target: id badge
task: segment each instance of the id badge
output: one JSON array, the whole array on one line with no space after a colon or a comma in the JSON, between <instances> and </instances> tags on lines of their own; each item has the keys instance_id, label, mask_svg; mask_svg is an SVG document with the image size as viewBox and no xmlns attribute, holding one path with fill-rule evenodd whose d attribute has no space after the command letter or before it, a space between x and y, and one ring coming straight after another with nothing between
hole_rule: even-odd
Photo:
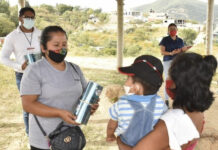
<instances>
[{"instance_id":1,"label":"id badge","mask_svg":"<svg viewBox=\"0 0 218 150\"><path fill-rule=\"evenodd\" d=\"M25 59L26 60L28 61L28 64L31 64L36 61L34 56L33 51L36 49L33 47L28 47L27 50L27 52L25 56L24 55Z\"/></svg>"},{"instance_id":2,"label":"id badge","mask_svg":"<svg viewBox=\"0 0 218 150\"><path fill-rule=\"evenodd\" d=\"M33 47L28 47L27 50L28 52L33 51L36 49Z\"/></svg>"}]
</instances>

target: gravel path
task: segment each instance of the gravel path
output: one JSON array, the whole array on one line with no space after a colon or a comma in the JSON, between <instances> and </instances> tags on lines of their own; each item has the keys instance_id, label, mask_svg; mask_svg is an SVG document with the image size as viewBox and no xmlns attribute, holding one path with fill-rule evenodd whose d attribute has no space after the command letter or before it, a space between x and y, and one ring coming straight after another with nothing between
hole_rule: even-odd
<instances>
[{"instance_id":1,"label":"gravel path","mask_svg":"<svg viewBox=\"0 0 218 150\"><path fill-rule=\"evenodd\" d=\"M81 67L90 68L101 69L112 70L116 70L117 66L117 58L115 57L104 57L106 58L98 57L79 57L75 56L75 57L68 56L67 58L66 56L66 60L77 64ZM130 65L131 65L135 58L133 57L127 57L129 58L124 58L123 61L123 66Z\"/></svg>"}]
</instances>

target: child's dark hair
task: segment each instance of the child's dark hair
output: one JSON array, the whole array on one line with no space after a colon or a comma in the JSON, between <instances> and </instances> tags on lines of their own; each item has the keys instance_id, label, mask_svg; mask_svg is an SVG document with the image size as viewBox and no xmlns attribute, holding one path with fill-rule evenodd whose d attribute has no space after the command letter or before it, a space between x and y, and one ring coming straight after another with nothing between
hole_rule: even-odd
<instances>
[{"instance_id":1,"label":"child's dark hair","mask_svg":"<svg viewBox=\"0 0 218 150\"><path fill-rule=\"evenodd\" d=\"M45 28L42 32L41 36L40 43L43 47L45 49L47 49L47 42L51 40L52 38L51 33L60 32L64 33L67 39L67 35L65 31L59 26L49 26ZM41 54L44 56L44 53Z\"/></svg>"},{"instance_id":2,"label":"child's dark hair","mask_svg":"<svg viewBox=\"0 0 218 150\"><path fill-rule=\"evenodd\" d=\"M157 93L157 92L159 89L162 83L162 81L160 85L156 86L150 84L144 80L143 80L140 78L136 76L132 76L133 81L134 83L137 82L141 84L142 84L144 91L143 90L143 95L149 95Z\"/></svg>"},{"instance_id":3,"label":"child's dark hair","mask_svg":"<svg viewBox=\"0 0 218 150\"><path fill-rule=\"evenodd\" d=\"M175 26L177 29L177 25L174 23L170 23L168 26L168 28L172 26Z\"/></svg>"},{"instance_id":4,"label":"child's dark hair","mask_svg":"<svg viewBox=\"0 0 218 150\"><path fill-rule=\"evenodd\" d=\"M176 88L172 91L175 93L175 97L173 103L173 108L181 108L190 112L197 111L203 112L209 108L214 100L213 94L210 90L210 86L212 79L213 76L217 67L217 61L215 57L211 55L206 56L202 56L198 54L194 53L182 53L184 54L179 54L173 61L171 66L169 70L169 75L174 82L176 86Z\"/></svg>"},{"instance_id":5,"label":"child's dark hair","mask_svg":"<svg viewBox=\"0 0 218 150\"><path fill-rule=\"evenodd\" d=\"M25 12L30 11L34 14L35 17L35 12L33 8L29 7L24 7L20 9L19 13L19 17L23 16Z\"/></svg>"}]
</instances>

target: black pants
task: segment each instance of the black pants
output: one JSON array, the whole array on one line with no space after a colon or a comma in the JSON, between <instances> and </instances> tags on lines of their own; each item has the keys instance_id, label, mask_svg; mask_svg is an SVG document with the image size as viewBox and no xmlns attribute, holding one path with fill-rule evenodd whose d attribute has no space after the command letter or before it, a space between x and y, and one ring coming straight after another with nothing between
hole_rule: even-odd
<instances>
[{"instance_id":1,"label":"black pants","mask_svg":"<svg viewBox=\"0 0 218 150\"><path fill-rule=\"evenodd\" d=\"M50 150L48 149L41 149L31 146L31 150Z\"/></svg>"}]
</instances>

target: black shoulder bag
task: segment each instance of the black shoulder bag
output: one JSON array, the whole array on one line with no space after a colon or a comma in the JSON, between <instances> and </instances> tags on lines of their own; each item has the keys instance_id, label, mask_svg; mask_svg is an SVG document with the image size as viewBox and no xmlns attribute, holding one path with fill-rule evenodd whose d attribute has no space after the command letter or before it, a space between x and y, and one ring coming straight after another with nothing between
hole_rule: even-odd
<instances>
[{"instance_id":1,"label":"black shoulder bag","mask_svg":"<svg viewBox=\"0 0 218 150\"><path fill-rule=\"evenodd\" d=\"M64 123L63 121L60 123L59 124L55 130L48 135L46 133L39 122L37 117L34 114L34 117L38 125L44 136L48 138L49 145L52 150L82 150L84 147L86 143L85 137L82 131L79 126L74 126L64 125Z\"/></svg>"},{"instance_id":2,"label":"black shoulder bag","mask_svg":"<svg viewBox=\"0 0 218 150\"><path fill-rule=\"evenodd\" d=\"M46 133L39 122L38 118L34 115L34 117L43 135L48 139L49 145L52 150L82 150L84 147L86 143L86 140L84 135L82 131L79 126L73 126L65 125L63 121L59 123L55 130L48 135ZM70 63L74 70L78 73L76 69L72 63Z\"/></svg>"}]
</instances>

